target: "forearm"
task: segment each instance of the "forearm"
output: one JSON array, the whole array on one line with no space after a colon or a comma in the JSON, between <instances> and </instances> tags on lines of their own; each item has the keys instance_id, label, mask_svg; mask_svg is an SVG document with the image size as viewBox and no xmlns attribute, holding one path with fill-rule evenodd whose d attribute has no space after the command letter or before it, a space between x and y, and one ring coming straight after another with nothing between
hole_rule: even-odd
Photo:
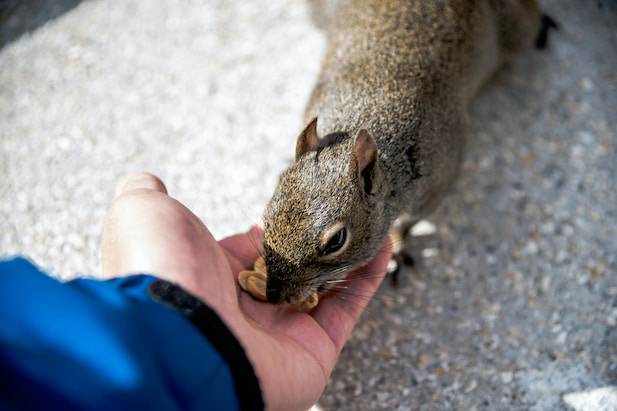
<instances>
[{"instance_id":1,"label":"forearm","mask_svg":"<svg viewBox=\"0 0 617 411\"><path fill-rule=\"evenodd\" d=\"M0 373L8 378L0 386L0 404L9 408L122 409L263 409L263 403L254 372L239 343L214 311L176 287L150 276L139 275L108 281L78 280L63 284L48 277L23 259L0 262L0 319Z\"/></svg>"}]
</instances>

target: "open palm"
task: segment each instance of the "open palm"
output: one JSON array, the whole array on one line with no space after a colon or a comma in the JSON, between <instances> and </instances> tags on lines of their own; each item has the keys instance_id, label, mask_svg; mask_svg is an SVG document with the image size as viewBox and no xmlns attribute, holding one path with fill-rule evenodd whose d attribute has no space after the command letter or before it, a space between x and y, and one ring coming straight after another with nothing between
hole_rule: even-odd
<instances>
[{"instance_id":1,"label":"open palm","mask_svg":"<svg viewBox=\"0 0 617 411\"><path fill-rule=\"evenodd\" d=\"M262 231L257 228L217 242L203 223L188 209L167 194L163 182L147 173L126 177L120 183L106 221L102 243L103 275L109 277L138 273L152 273L163 279L176 283L205 302L219 314L240 341L252 363L259 378L264 399L269 410L304 410L310 407L321 395L341 350L366 304L381 282L389 256L389 249L386 245L377 258L367 266L351 274L346 286L361 298L344 299L334 294L323 298L318 306L309 313L305 313L290 305L274 305L257 301L239 289L236 280L238 272L251 267L260 252Z\"/></svg>"}]
</instances>

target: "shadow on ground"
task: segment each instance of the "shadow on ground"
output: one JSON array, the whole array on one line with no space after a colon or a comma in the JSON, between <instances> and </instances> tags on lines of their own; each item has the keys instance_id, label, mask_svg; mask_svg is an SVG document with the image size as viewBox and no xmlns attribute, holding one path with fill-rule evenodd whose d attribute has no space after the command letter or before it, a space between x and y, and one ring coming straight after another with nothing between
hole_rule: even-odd
<instances>
[{"instance_id":1,"label":"shadow on ground","mask_svg":"<svg viewBox=\"0 0 617 411\"><path fill-rule=\"evenodd\" d=\"M58 17L80 4L83 0L58 0L54 1L42 0L4 0L0 2L0 49L22 36L23 34L32 32L49 21Z\"/></svg>"}]
</instances>

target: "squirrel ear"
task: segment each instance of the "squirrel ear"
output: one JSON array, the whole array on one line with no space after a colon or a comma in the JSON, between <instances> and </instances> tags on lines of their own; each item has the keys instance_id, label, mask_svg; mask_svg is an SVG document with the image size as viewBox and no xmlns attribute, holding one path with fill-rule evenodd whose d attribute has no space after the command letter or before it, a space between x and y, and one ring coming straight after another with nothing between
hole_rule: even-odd
<instances>
[{"instance_id":1,"label":"squirrel ear","mask_svg":"<svg viewBox=\"0 0 617 411\"><path fill-rule=\"evenodd\" d=\"M378 157L378 149L374 139L370 133L365 129L361 129L356 135L354 140L351 158L350 171L357 175L358 180L362 187L363 191L367 194L374 194L376 190L376 186L378 174L378 167L377 163Z\"/></svg>"},{"instance_id":2,"label":"squirrel ear","mask_svg":"<svg viewBox=\"0 0 617 411\"><path fill-rule=\"evenodd\" d=\"M297 139L296 148L296 156L295 154L296 162L304 153L317 149L319 143L319 139L317 135L317 117L315 117L306 127L300 134Z\"/></svg>"}]
</instances>

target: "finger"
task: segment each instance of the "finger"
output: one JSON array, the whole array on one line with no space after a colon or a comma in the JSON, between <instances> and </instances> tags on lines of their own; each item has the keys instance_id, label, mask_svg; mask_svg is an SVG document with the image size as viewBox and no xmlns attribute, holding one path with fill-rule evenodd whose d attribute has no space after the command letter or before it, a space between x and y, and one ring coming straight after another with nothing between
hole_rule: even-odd
<instances>
[{"instance_id":1,"label":"finger","mask_svg":"<svg viewBox=\"0 0 617 411\"><path fill-rule=\"evenodd\" d=\"M164 184L160 178L152 174L144 172L127 175L121 178L118 182L116 186L114 197L115 198L119 197L120 195L133 190L142 189L147 189L167 194L167 190Z\"/></svg>"},{"instance_id":2,"label":"finger","mask_svg":"<svg viewBox=\"0 0 617 411\"><path fill-rule=\"evenodd\" d=\"M255 261L259 256L263 254L262 241L263 243L263 230L256 226L252 226L248 232L231 236L219 241L219 245L228 253L240 262L244 268L252 268Z\"/></svg>"},{"instance_id":3,"label":"finger","mask_svg":"<svg viewBox=\"0 0 617 411\"><path fill-rule=\"evenodd\" d=\"M391 255L391 242L387 240L375 259L366 266L351 273L348 277L349 281L344 283L347 288L345 293L338 294L334 293L325 297L311 314L330 337L339 352L351 334L353 328L365 308L385 277L386 267Z\"/></svg>"}]
</instances>

